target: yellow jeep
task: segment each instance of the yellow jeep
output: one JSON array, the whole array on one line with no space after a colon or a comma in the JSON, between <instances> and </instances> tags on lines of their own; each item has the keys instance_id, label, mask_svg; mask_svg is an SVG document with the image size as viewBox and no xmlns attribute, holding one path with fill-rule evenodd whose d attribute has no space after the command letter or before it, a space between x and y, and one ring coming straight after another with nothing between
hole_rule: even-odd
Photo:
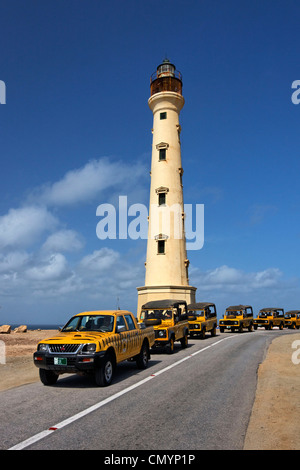
<instances>
[{"instance_id":1,"label":"yellow jeep","mask_svg":"<svg viewBox=\"0 0 300 470\"><path fill-rule=\"evenodd\" d=\"M215 304L207 302L188 304L188 310L189 332L191 338L196 335L204 339L206 332L210 332L212 336L216 336L217 320L217 315L216 308Z\"/></svg>"},{"instance_id":2,"label":"yellow jeep","mask_svg":"<svg viewBox=\"0 0 300 470\"><path fill-rule=\"evenodd\" d=\"M295 329L295 328L299 329L300 325L300 310L291 310L285 313L285 326L289 328L290 329Z\"/></svg>"},{"instance_id":3,"label":"yellow jeep","mask_svg":"<svg viewBox=\"0 0 300 470\"><path fill-rule=\"evenodd\" d=\"M154 343L154 329L138 323L131 312L118 310L113 311L99 311L83 312L72 317L55 337L49 338L39 342L33 357L35 365L39 368L40 378L44 385L51 385L55 384L60 374L67 373L92 374L97 385L102 386L110 385L117 364L126 360L135 360L138 368L146 368L150 357L150 349Z\"/></svg>"},{"instance_id":4,"label":"yellow jeep","mask_svg":"<svg viewBox=\"0 0 300 470\"><path fill-rule=\"evenodd\" d=\"M239 330L237 331L242 332L244 328L247 328L249 332L253 330L253 311L252 306L246 305L239 305L235 306L231 306L226 309L225 313L219 323L220 332L223 333L225 329L229 329L232 331Z\"/></svg>"},{"instance_id":5,"label":"yellow jeep","mask_svg":"<svg viewBox=\"0 0 300 470\"><path fill-rule=\"evenodd\" d=\"M164 347L170 355L174 352L174 345L175 341L180 341L182 348L186 348L188 344L188 335L189 331L188 327L187 310L187 302L180 300L165 299L161 300L148 302L142 306L139 320L145 323L146 326L153 326L155 333L155 342L154 347Z\"/></svg>"},{"instance_id":6,"label":"yellow jeep","mask_svg":"<svg viewBox=\"0 0 300 470\"><path fill-rule=\"evenodd\" d=\"M285 325L284 309L280 308L264 308L259 311L258 317L254 319L253 324L254 322L254 329L257 329L259 327L263 327L267 330L271 330L274 326L278 326L281 331Z\"/></svg>"}]
</instances>

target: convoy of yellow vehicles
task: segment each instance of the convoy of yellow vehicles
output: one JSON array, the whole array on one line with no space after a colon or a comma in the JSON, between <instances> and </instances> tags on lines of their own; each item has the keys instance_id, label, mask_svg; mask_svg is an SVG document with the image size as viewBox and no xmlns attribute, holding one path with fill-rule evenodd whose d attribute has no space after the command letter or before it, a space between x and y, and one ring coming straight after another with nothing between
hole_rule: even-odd
<instances>
[{"instance_id":1,"label":"convoy of yellow vehicles","mask_svg":"<svg viewBox=\"0 0 300 470\"><path fill-rule=\"evenodd\" d=\"M149 302L143 305L137 320L130 311L117 310L95 311L79 313L71 318L55 337L50 338L40 341L33 356L34 363L39 369L40 380L45 385L54 385L61 374L69 373L93 376L98 386L106 386L111 384L116 367L120 363L125 360L136 362L136 366L141 369L146 369L150 356L150 352L160 348L170 354L174 353L174 342L180 342L182 348L186 348L188 344L188 338L197 337L204 339L208 333L215 337L217 330L217 312L215 304L210 302L202 302L187 305L186 301L165 299ZM283 308L264 308L259 311L258 316L254 319L252 305L236 305L228 307L219 322L220 334L226 330L242 332L246 328L249 332L260 327L270 330L274 327L295 329L300 327L300 310L291 310L285 313Z\"/></svg>"}]
</instances>

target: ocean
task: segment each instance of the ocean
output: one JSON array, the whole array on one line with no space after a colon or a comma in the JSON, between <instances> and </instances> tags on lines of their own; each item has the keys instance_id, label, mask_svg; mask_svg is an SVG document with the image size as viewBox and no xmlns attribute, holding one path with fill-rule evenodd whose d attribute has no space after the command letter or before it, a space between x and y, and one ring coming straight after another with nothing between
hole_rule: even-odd
<instances>
[{"instance_id":1,"label":"ocean","mask_svg":"<svg viewBox=\"0 0 300 470\"><path fill-rule=\"evenodd\" d=\"M61 324L60 325L54 324L26 324L28 330L39 330L37 329L46 330L58 330L58 329L63 327L65 325ZM10 324L12 330L20 326L22 324Z\"/></svg>"}]
</instances>

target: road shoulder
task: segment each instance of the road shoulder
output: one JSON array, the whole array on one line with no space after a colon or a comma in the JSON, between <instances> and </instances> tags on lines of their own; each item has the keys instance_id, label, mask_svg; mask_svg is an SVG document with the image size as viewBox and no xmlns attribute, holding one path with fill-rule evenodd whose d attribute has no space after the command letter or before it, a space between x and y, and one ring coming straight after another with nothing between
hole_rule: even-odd
<instances>
[{"instance_id":1,"label":"road shoulder","mask_svg":"<svg viewBox=\"0 0 300 470\"><path fill-rule=\"evenodd\" d=\"M274 339L269 348L265 359L259 367L258 372L258 380L256 394L253 408L248 427L244 444L244 450L300 450L300 445L299 425L300 419L300 404L299 400L300 380L300 363L296 364L300 359L300 353L297 354L300 348L300 334L294 334L292 335L284 335Z\"/></svg>"}]
</instances>

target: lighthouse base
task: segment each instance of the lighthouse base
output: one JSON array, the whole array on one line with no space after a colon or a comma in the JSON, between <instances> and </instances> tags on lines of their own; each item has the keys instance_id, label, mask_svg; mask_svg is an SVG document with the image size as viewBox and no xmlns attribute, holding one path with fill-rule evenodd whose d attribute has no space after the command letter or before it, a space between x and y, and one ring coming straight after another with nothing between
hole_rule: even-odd
<instances>
[{"instance_id":1,"label":"lighthouse base","mask_svg":"<svg viewBox=\"0 0 300 470\"><path fill-rule=\"evenodd\" d=\"M137 314L138 319L141 311L142 305L150 301L161 300L165 299L184 300L188 303L186 304L195 303L196 301L195 296L197 287L187 286L163 286L145 286L137 288L138 294L138 301Z\"/></svg>"}]
</instances>

